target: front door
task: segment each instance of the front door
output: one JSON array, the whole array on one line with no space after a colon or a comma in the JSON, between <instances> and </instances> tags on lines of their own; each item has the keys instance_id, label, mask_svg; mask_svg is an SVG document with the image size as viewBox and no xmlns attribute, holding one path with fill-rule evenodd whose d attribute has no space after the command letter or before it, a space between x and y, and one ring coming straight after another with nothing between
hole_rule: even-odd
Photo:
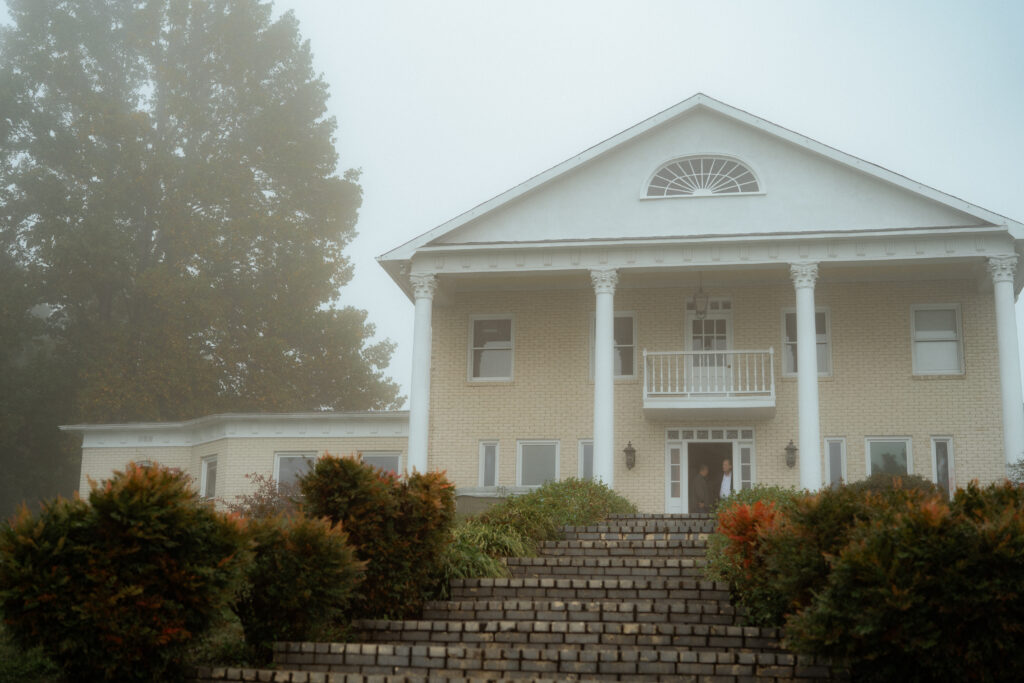
<instances>
[{"instance_id":1,"label":"front door","mask_svg":"<svg viewBox=\"0 0 1024 683\"><path fill-rule=\"evenodd\" d=\"M696 427L674 428L666 430L665 458L665 512L671 514L699 512L699 501L710 499L714 504L720 496L724 461L729 459L732 471L731 486L733 491L750 488L756 483L754 448L754 429L747 427ZM702 465L707 467L707 478L703 485L698 483Z\"/></svg>"},{"instance_id":2,"label":"front door","mask_svg":"<svg viewBox=\"0 0 1024 683\"><path fill-rule=\"evenodd\" d=\"M723 474L723 460L733 461L733 444L729 442L694 442L688 444L687 473L689 485L688 513L713 512L715 504L720 497ZM706 505L701 510L701 501ZM707 470L702 473L703 467Z\"/></svg>"},{"instance_id":3,"label":"front door","mask_svg":"<svg viewBox=\"0 0 1024 683\"><path fill-rule=\"evenodd\" d=\"M690 357L688 380L686 389L687 393L726 393L732 391L731 355L727 353L713 353L728 351L732 349L732 321L731 308L722 308L722 302L718 302L719 306L708 311L704 318L698 318L692 311L688 311L686 344L687 350L697 352Z\"/></svg>"}]
</instances>

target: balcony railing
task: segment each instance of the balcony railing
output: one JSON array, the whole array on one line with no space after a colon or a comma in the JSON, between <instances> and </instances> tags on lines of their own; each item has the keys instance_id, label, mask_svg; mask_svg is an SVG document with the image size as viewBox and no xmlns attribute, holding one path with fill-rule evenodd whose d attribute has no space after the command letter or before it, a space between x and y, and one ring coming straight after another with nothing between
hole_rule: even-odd
<instances>
[{"instance_id":1,"label":"balcony railing","mask_svg":"<svg viewBox=\"0 0 1024 683\"><path fill-rule=\"evenodd\" d=\"M774 348L763 350L644 352L644 408L661 412L688 409L706 414L712 411L726 414L732 407L739 410L768 409L774 412L775 396L774 367Z\"/></svg>"}]
</instances>

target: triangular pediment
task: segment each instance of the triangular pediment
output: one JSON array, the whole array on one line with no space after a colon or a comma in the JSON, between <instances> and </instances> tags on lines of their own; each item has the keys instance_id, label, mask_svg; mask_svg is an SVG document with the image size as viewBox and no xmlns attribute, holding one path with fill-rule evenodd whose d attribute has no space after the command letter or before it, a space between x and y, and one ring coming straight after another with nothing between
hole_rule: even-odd
<instances>
[{"instance_id":1,"label":"triangular pediment","mask_svg":"<svg viewBox=\"0 0 1024 683\"><path fill-rule=\"evenodd\" d=\"M580 154L381 257L384 262L411 258L422 247L649 239L680 237L862 232L981 227L1014 223L1007 219L772 124L703 95L698 95ZM758 191L744 194L647 198L647 185L653 174L671 160L694 155L715 155L740 160L758 177Z\"/></svg>"}]
</instances>

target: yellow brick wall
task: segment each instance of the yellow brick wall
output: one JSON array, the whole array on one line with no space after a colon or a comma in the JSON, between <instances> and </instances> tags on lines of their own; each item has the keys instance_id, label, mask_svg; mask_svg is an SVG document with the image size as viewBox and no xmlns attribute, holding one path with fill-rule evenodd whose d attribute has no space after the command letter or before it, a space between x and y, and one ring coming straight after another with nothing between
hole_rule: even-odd
<instances>
[{"instance_id":1,"label":"yellow brick wall","mask_svg":"<svg viewBox=\"0 0 1024 683\"><path fill-rule=\"evenodd\" d=\"M912 436L914 473L932 478L930 435L952 435L957 483L974 478L989 481L1003 476L998 367L991 293L980 292L976 281L841 283L818 282L815 305L830 308L833 375L819 381L822 437L846 437L849 479L865 477L865 436ZM433 326L430 433L430 467L446 470L458 487L478 485L478 443L485 438L500 441L499 485L516 484L516 441L527 439L560 440L560 477L577 475L577 440L592 437L593 384L589 378L590 331L595 297L590 289L573 290L457 293L449 305L434 305ZM748 420L648 421L643 416L641 351L683 350L685 300L693 291L676 288L638 289L620 288L615 295L615 311L636 314L638 378L615 381L616 488L648 513L664 509L665 430L670 427L729 426L755 428L756 480L765 484L798 485L800 469L785 466L783 449L790 439L797 441L797 379L781 377L782 311L795 305L794 289L788 281L777 285L716 287L713 295L732 299L734 349L775 349L776 417L759 423ZM961 304L966 373L960 377L913 377L911 365L910 306L928 303ZM514 317L514 379L510 382L471 382L466 379L470 316L508 314ZM627 471L620 451L630 439L637 450L637 466Z\"/></svg>"},{"instance_id":2,"label":"yellow brick wall","mask_svg":"<svg viewBox=\"0 0 1024 683\"><path fill-rule=\"evenodd\" d=\"M105 447L101 448L82 448L79 494L84 497L90 492L89 480L98 483L111 477L115 471L122 470L128 462L150 461L168 467L189 471L192 466L192 453L189 447Z\"/></svg>"}]
</instances>

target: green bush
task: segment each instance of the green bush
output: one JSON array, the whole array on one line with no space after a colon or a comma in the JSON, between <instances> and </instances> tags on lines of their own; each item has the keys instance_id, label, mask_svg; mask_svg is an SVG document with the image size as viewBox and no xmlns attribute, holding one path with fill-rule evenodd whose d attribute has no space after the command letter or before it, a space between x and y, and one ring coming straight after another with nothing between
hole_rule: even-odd
<instances>
[{"instance_id":1,"label":"green bush","mask_svg":"<svg viewBox=\"0 0 1024 683\"><path fill-rule=\"evenodd\" d=\"M883 493L897 488L905 491L912 490L919 491L926 494L940 493L941 489L936 484L925 478L918 475L895 475L883 472L876 473L865 479L849 483L845 488L850 491L861 492Z\"/></svg>"},{"instance_id":2,"label":"green bush","mask_svg":"<svg viewBox=\"0 0 1024 683\"><path fill-rule=\"evenodd\" d=\"M1024 540L1024 503L1020 489L1009 484L994 485L982 490L974 482L950 504L941 496L912 491L900 501L881 506L870 518L854 525L843 548L831 559L828 579L805 609L791 614L786 623L787 636L792 647L849 662L853 679L868 681L1001 681L1018 679L1024 666Z\"/></svg>"},{"instance_id":3,"label":"green bush","mask_svg":"<svg viewBox=\"0 0 1024 683\"><path fill-rule=\"evenodd\" d=\"M246 567L246 582L237 595L232 608L238 617L244 630L245 640L260 664L270 661L274 641L309 641L321 630L341 616L362 576L363 564L357 560L341 527L325 519L277 516L249 521L247 532L253 544L253 559Z\"/></svg>"},{"instance_id":4,"label":"green bush","mask_svg":"<svg viewBox=\"0 0 1024 683\"><path fill-rule=\"evenodd\" d=\"M24 508L0 532L0 606L10 638L25 650L38 646L73 681L115 680L132 681L169 680L180 676L185 649L212 623L235 590L245 558L240 524L199 501L184 475L157 467L130 466L91 491L89 501L58 499L46 503L37 517Z\"/></svg>"},{"instance_id":5,"label":"green bush","mask_svg":"<svg viewBox=\"0 0 1024 683\"><path fill-rule=\"evenodd\" d=\"M535 554L538 542L560 539L562 526L594 524L612 514L625 514L637 512L634 505L602 483L572 478L555 482L550 482L524 495L512 497L482 513L478 518L483 524L512 529L529 544L529 554Z\"/></svg>"},{"instance_id":6,"label":"green bush","mask_svg":"<svg viewBox=\"0 0 1024 683\"><path fill-rule=\"evenodd\" d=\"M235 502L225 503L229 511L249 519L263 519L283 515L292 515L299 512L298 496L299 492L295 485L277 482L273 477L257 473L252 473L244 475L253 485L252 493L235 496Z\"/></svg>"},{"instance_id":7,"label":"green bush","mask_svg":"<svg viewBox=\"0 0 1024 683\"><path fill-rule=\"evenodd\" d=\"M452 488L442 473L413 474L403 479L365 464L356 457L336 457L328 455L318 460L311 472L300 479L299 487L304 499L304 514L313 517L326 517L342 524L359 559L366 562L366 574L358 596L353 600L352 611L355 616L400 618L417 614L425 600L435 588L445 547L450 541L450 529L454 516L454 496Z\"/></svg>"},{"instance_id":8,"label":"green bush","mask_svg":"<svg viewBox=\"0 0 1024 683\"><path fill-rule=\"evenodd\" d=\"M507 527L498 527L484 524L474 519L468 519L453 527L451 541L446 547L440 563L440 570L434 597L438 599L448 599L450 595L450 583L451 579L476 578L495 578L508 576L508 571L501 557L525 554L528 548L518 533Z\"/></svg>"}]
</instances>

